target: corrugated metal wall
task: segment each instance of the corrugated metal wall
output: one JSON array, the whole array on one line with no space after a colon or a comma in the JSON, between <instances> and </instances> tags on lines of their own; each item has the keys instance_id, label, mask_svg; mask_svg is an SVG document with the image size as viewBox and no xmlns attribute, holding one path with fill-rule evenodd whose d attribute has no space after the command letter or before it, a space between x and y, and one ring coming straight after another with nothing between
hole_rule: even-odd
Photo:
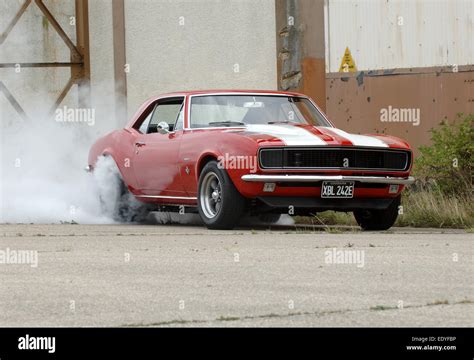
<instances>
[{"instance_id":1,"label":"corrugated metal wall","mask_svg":"<svg viewBox=\"0 0 474 360\"><path fill-rule=\"evenodd\" d=\"M454 65L474 64L474 0L379 0L326 0L326 72L338 72L345 49L349 47L358 70L369 70Z\"/></svg>"}]
</instances>

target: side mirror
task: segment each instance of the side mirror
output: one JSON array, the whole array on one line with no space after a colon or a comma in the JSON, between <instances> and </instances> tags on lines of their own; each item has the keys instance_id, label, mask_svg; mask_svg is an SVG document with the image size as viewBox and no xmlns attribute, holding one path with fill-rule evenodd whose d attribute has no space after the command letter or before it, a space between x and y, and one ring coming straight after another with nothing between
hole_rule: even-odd
<instances>
[{"instance_id":1,"label":"side mirror","mask_svg":"<svg viewBox=\"0 0 474 360\"><path fill-rule=\"evenodd\" d=\"M157 131L161 134L168 134L169 132L169 127L168 123L164 122L160 122L157 126Z\"/></svg>"}]
</instances>

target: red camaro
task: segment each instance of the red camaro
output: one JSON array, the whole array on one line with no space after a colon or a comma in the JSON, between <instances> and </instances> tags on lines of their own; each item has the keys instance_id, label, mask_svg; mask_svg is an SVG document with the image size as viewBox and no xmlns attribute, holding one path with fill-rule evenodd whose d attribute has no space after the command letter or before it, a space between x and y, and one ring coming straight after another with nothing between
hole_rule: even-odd
<instances>
[{"instance_id":1,"label":"red camaro","mask_svg":"<svg viewBox=\"0 0 474 360\"><path fill-rule=\"evenodd\" d=\"M408 144L401 139L385 135L357 135L335 128L313 101L306 96L298 93L266 91L224 91L220 90L171 93L154 97L145 102L124 129L116 130L98 140L90 151L88 169L92 171L100 157L111 157L118 167L123 193L131 194L141 202L165 209L178 209L198 212L207 227L215 229L232 229L244 214L258 216L269 222L276 222L281 214L306 215L328 210L351 211L362 228L368 230L381 230L390 228L396 221L402 188L415 180L410 176L412 153ZM117 211L122 213L127 205L122 203Z\"/></svg>"}]
</instances>

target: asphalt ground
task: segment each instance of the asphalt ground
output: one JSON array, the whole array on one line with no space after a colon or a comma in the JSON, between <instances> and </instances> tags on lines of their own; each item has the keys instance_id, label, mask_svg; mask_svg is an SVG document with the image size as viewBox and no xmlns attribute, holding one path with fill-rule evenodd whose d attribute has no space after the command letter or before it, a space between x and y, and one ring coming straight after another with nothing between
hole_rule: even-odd
<instances>
[{"instance_id":1,"label":"asphalt ground","mask_svg":"<svg viewBox=\"0 0 474 360\"><path fill-rule=\"evenodd\" d=\"M234 326L243 327L266 326L394 326L474 326L473 247L474 234L459 230L393 228L385 232L363 232L351 227L273 226L250 225L230 231L215 231L194 225L154 225L94 225L60 224L54 225L0 224L0 326ZM20 250L29 250L20 263Z\"/></svg>"}]
</instances>

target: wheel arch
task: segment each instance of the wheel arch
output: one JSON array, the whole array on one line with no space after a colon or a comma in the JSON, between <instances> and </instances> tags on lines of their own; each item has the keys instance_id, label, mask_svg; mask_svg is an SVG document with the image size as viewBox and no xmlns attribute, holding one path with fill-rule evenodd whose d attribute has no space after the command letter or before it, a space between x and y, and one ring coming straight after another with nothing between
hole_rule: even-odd
<instances>
[{"instance_id":1,"label":"wheel arch","mask_svg":"<svg viewBox=\"0 0 474 360\"><path fill-rule=\"evenodd\" d=\"M216 154L210 153L205 153L207 154L203 154L197 163L196 168L196 179L199 180L199 177L203 169L209 162L214 161L218 161L218 157Z\"/></svg>"}]
</instances>

